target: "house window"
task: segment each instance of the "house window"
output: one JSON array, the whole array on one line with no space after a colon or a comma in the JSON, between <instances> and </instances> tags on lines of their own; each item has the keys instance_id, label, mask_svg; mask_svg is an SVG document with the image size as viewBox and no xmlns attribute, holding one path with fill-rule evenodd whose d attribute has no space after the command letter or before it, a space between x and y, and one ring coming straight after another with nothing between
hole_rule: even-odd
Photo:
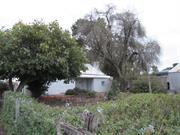
<instances>
[{"instance_id":1,"label":"house window","mask_svg":"<svg viewBox=\"0 0 180 135\"><path fill-rule=\"evenodd\" d=\"M104 86L105 82L106 81L101 81L101 85Z\"/></svg>"}]
</instances>

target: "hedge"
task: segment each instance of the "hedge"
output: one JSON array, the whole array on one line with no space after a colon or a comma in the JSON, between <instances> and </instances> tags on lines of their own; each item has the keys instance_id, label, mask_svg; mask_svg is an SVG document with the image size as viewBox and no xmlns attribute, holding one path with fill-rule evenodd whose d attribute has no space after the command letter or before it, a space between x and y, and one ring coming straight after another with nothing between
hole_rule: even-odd
<instances>
[{"instance_id":1,"label":"hedge","mask_svg":"<svg viewBox=\"0 0 180 135\"><path fill-rule=\"evenodd\" d=\"M75 119L76 120L78 116L75 115L73 116L65 110L57 108L52 108L46 105L39 103L33 99L29 97L23 95L23 94L15 92L6 92L4 95L4 100L2 112L2 117L1 115L4 125L6 132L7 130L7 135L56 135L56 124L59 120L67 122L71 122ZM16 107L15 106L16 100L17 98L20 102L20 107L19 116L17 120L15 114ZM81 125L81 123L75 122ZM71 120L68 119L70 118Z\"/></svg>"},{"instance_id":2,"label":"hedge","mask_svg":"<svg viewBox=\"0 0 180 135\"><path fill-rule=\"evenodd\" d=\"M149 92L149 88L148 77L146 76L141 76L139 77L135 80L132 81L132 88L130 88L130 91L134 93L147 93ZM152 92L155 93L167 93L166 85L165 81L164 84L161 79L162 78L160 78L156 76L150 76L151 86Z\"/></svg>"},{"instance_id":3,"label":"hedge","mask_svg":"<svg viewBox=\"0 0 180 135\"><path fill-rule=\"evenodd\" d=\"M72 89L70 89L65 92L65 95L73 95L87 97L95 97L96 95L95 91L89 90L87 90L76 88Z\"/></svg>"}]
</instances>

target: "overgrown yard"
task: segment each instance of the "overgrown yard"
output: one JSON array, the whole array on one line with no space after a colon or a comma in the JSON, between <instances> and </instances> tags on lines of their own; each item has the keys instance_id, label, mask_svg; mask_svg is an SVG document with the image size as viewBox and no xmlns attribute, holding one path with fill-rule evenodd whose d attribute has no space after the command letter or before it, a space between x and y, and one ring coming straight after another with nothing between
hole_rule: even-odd
<instances>
[{"instance_id":1,"label":"overgrown yard","mask_svg":"<svg viewBox=\"0 0 180 135\"><path fill-rule=\"evenodd\" d=\"M180 95L154 94L121 94L117 100L101 103L96 104L98 105L91 105L80 107L53 108L39 103L28 97L23 96L23 95L11 92L5 93L5 101L2 116L5 127L7 131L7 135L42 135L46 134L51 135L56 135L56 124L59 120L73 125L79 128L83 128L82 116L81 113L90 111L94 113L98 117L102 120L97 132L98 135L180 135ZM17 108L15 108L15 103L17 102L17 98L20 102L19 115L16 114Z\"/></svg>"}]
</instances>

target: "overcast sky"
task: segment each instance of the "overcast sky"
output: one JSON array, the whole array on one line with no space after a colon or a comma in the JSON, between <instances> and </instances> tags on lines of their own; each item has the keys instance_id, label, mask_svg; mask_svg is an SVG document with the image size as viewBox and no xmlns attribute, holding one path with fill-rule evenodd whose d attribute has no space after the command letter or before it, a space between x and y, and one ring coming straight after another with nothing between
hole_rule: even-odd
<instances>
[{"instance_id":1,"label":"overcast sky","mask_svg":"<svg viewBox=\"0 0 180 135\"><path fill-rule=\"evenodd\" d=\"M83 18L87 14L93 9L96 8L101 10L108 4L114 4L117 8L117 10L121 11L126 10L130 10L136 13L146 30L148 36L158 41L162 49L162 55L161 53L159 68L161 69L172 65L173 63L180 62L180 0L0 0L0 26L4 26L8 28L12 26L12 25L20 20L27 23L31 22L35 19L43 19L46 23L54 20L58 20L63 29L67 29L69 30L73 23L79 18Z\"/></svg>"}]
</instances>

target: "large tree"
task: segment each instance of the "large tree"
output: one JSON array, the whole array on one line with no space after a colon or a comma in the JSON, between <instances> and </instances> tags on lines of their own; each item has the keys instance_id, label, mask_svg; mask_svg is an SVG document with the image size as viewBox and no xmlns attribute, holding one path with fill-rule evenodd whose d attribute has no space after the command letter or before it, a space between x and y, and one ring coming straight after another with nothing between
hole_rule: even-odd
<instances>
[{"instance_id":1,"label":"large tree","mask_svg":"<svg viewBox=\"0 0 180 135\"><path fill-rule=\"evenodd\" d=\"M12 82L12 78L18 78L20 82L19 87L18 85L17 91L19 91L26 85L37 81L44 82L54 81L57 79L61 80L62 79L71 79L79 75L80 71L84 69L84 63L86 60L82 49L67 31L63 31L59 25L57 21L47 24L43 24L45 23L39 21L35 21L30 24L25 24L21 22L17 23L9 30L5 30L1 29L0 34L0 73L1 79L9 79L11 89L13 89Z\"/></svg>"},{"instance_id":2,"label":"large tree","mask_svg":"<svg viewBox=\"0 0 180 135\"><path fill-rule=\"evenodd\" d=\"M139 73L142 71L148 71L147 66L148 67L158 61L160 51L160 47L157 42L153 40L149 40L146 35L144 28L139 20L135 14L129 11L124 12L120 13L115 13L113 6L107 6L106 10L101 12L97 10L89 15L82 19L78 19L72 27L73 34L76 39L80 42L84 44L84 48L90 61L99 60L105 72L111 75L119 81L121 89L126 89L128 86L129 77L133 77L135 73Z\"/></svg>"}]
</instances>

